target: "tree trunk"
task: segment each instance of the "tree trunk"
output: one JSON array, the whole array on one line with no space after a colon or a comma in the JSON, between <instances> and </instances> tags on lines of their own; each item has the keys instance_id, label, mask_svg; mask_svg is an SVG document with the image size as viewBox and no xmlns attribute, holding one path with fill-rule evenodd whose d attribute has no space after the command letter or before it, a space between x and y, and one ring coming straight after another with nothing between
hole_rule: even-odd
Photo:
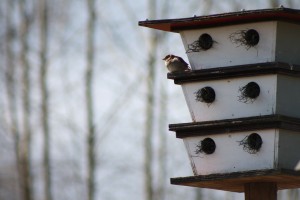
<instances>
[{"instance_id":1,"label":"tree trunk","mask_svg":"<svg viewBox=\"0 0 300 200\"><path fill-rule=\"evenodd\" d=\"M165 85L161 83L160 88L160 99L159 128L159 157L159 177L157 197L156 199L164 200L165 198L166 192L167 168L166 164L167 160L167 141L166 134L167 122L166 124L167 116L167 94L166 87Z\"/></svg>"},{"instance_id":2,"label":"tree trunk","mask_svg":"<svg viewBox=\"0 0 300 200\"><path fill-rule=\"evenodd\" d=\"M21 45L20 58L20 62L22 69L22 98L23 102L22 106L23 114L23 131L22 138L20 145L20 163L19 163L21 170L22 177L21 180L22 184L23 196L25 200L29 200L33 199L33 191L31 169L31 158L30 154L31 138L30 115L30 96L29 65L27 57L28 51L28 32L30 23L28 14L25 8L26 0L20 0L19 3L20 12L22 20L20 31L20 39Z\"/></svg>"},{"instance_id":3,"label":"tree trunk","mask_svg":"<svg viewBox=\"0 0 300 200\"><path fill-rule=\"evenodd\" d=\"M20 161L19 152L19 145L20 141L19 136L18 119L17 116L16 89L16 70L14 61L15 57L12 48L12 44L15 37L15 30L12 24L13 6L14 1L7 1L7 5L6 10L7 11L6 18L6 26L5 31L6 29L5 42L6 64L5 75L6 89L8 106L9 118L9 128L14 140L14 148L16 159L16 167L18 168L17 179L17 184L21 183L19 180L21 176L21 172L19 166ZM19 195L19 190L17 192Z\"/></svg>"},{"instance_id":4,"label":"tree trunk","mask_svg":"<svg viewBox=\"0 0 300 200\"><path fill-rule=\"evenodd\" d=\"M203 198L202 189L198 188L196 190L195 200L203 200Z\"/></svg>"},{"instance_id":5,"label":"tree trunk","mask_svg":"<svg viewBox=\"0 0 300 200\"><path fill-rule=\"evenodd\" d=\"M48 75L48 65L47 61L48 45L48 11L47 0L40 0L39 10L40 12L40 51L40 89L42 98L41 107L41 111L42 129L44 136L43 154L44 158L44 163L43 161L45 184L44 183L45 194L45 200L53 200L52 193L51 168L50 147L49 112L49 97L47 81Z\"/></svg>"},{"instance_id":6,"label":"tree trunk","mask_svg":"<svg viewBox=\"0 0 300 200\"><path fill-rule=\"evenodd\" d=\"M287 195L286 199L294 200L299 199L299 195L300 197L299 193L299 189L289 189L291 190L287 190Z\"/></svg>"},{"instance_id":7,"label":"tree trunk","mask_svg":"<svg viewBox=\"0 0 300 200\"><path fill-rule=\"evenodd\" d=\"M95 173L96 166L95 143L95 134L93 106L93 92L92 88L93 80L94 55L95 29L95 22L96 18L95 7L95 0L87 0L87 9L89 17L87 27L87 54L86 60L87 62L85 78L85 92L86 100L87 122L87 132L88 130L87 136L88 170L88 200L95 200Z\"/></svg>"},{"instance_id":8,"label":"tree trunk","mask_svg":"<svg viewBox=\"0 0 300 200\"><path fill-rule=\"evenodd\" d=\"M153 159L153 148L152 144L153 140L154 115L154 97L155 93L154 89L155 77L155 63L157 47L157 38L156 33L152 30L150 30L149 48L148 53L148 62L147 66L148 68L147 81L146 112L145 133L144 140L145 154L144 158L145 160L144 164L145 184L145 188L146 200L154 200L153 177L152 171ZM149 16L151 18L155 18L156 14L156 0L149 0L148 4L150 13Z\"/></svg>"},{"instance_id":9,"label":"tree trunk","mask_svg":"<svg viewBox=\"0 0 300 200\"><path fill-rule=\"evenodd\" d=\"M150 55L148 55L152 57L150 57L148 63L148 70L147 89L146 110L146 114L145 135L144 140L145 154L145 158L144 156L145 161L144 166L145 180L145 184L146 200L152 200L153 198L153 187L152 182L153 182L152 178L153 176L152 172L153 156L153 148L152 143L153 137L152 139L153 131L153 124L154 112L153 108L154 100L153 88L154 88L153 84L154 80L154 70L155 58Z\"/></svg>"},{"instance_id":10,"label":"tree trunk","mask_svg":"<svg viewBox=\"0 0 300 200\"><path fill-rule=\"evenodd\" d=\"M270 7L273 8L279 7L279 1L277 0L270 0Z\"/></svg>"}]
</instances>

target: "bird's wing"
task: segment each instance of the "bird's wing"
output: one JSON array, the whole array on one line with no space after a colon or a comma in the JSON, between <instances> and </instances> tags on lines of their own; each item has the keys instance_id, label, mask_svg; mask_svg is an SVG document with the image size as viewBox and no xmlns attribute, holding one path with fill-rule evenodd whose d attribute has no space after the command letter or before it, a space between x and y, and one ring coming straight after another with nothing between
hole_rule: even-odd
<instances>
[{"instance_id":1,"label":"bird's wing","mask_svg":"<svg viewBox=\"0 0 300 200\"><path fill-rule=\"evenodd\" d=\"M185 63L188 67L188 63L186 63L181 57L177 57L179 60L180 61L183 63Z\"/></svg>"}]
</instances>

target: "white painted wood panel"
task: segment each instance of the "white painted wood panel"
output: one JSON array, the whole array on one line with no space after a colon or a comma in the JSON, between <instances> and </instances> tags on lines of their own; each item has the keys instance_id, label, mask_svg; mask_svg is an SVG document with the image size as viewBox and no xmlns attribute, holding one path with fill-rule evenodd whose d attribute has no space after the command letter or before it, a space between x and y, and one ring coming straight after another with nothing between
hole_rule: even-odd
<instances>
[{"instance_id":1,"label":"white painted wood panel","mask_svg":"<svg viewBox=\"0 0 300 200\"><path fill-rule=\"evenodd\" d=\"M235 25L201 29L193 30L185 30L180 32L183 43L186 50L188 49L188 44L190 44L197 40L201 34L206 33L212 36L212 37L215 42L212 48L206 51L187 53L188 58L192 69L202 69L218 67L222 67L246 64L250 64L264 62L270 62L275 61L276 33L277 21L270 21L268 22L251 23L245 24ZM247 30L250 29L255 29L259 33L260 37L260 41L255 47L247 49L243 46L239 46L231 42L229 38L229 35L237 31L242 30Z\"/></svg>"},{"instance_id":2,"label":"white painted wood panel","mask_svg":"<svg viewBox=\"0 0 300 200\"><path fill-rule=\"evenodd\" d=\"M277 93L276 91L277 98L276 109L276 113L277 113L288 116L300 118L300 80L298 77L294 77L282 75L278 75L277 88Z\"/></svg>"},{"instance_id":3,"label":"white painted wood panel","mask_svg":"<svg viewBox=\"0 0 300 200\"><path fill-rule=\"evenodd\" d=\"M219 120L254 116L267 115L274 114L276 107L276 97L277 75L264 75L262 76L248 77L217 80L207 81L188 83L182 84L182 87L187 104L193 121L202 121ZM239 89L252 81L256 82L260 87L260 95L252 102L245 103L238 101L240 94ZM202 88L207 86L210 86L215 90L216 98L214 102L210 105L202 102L196 101L195 92Z\"/></svg>"},{"instance_id":4,"label":"white painted wood panel","mask_svg":"<svg viewBox=\"0 0 300 200\"><path fill-rule=\"evenodd\" d=\"M286 130L280 130L279 138L279 142L278 146L279 150L278 155L278 168L295 169L300 160L300 136L299 132L292 131Z\"/></svg>"},{"instance_id":5,"label":"white painted wood panel","mask_svg":"<svg viewBox=\"0 0 300 200\"><path fill-rule=\"evenodd\" d=\"M250 131L248 131L228 134L228 133L205 136L192 137L188 137L183 139L191 164L193 171L194 175L205 175L217 173L226 173L244 171L252 170L271 169L275 168L276 164L275 162L277 159L277 140L278 130L274 129ZM244 150L242 146L239 145L239 141L243 140L247 136L254 132L258 133L262 137L263 143L260 150L255 154L251 154ZM199 142L208 137L212 138L216 144L216 149L214 153L209 155L203 154L196 154L195 151Z\"/></svg>"},{"instance_id":6,"label":"white painted wood panel","mask_svg":"<svg viewBox=\"0 0 300 200\"><path fill-rule=\"evenodd\" d=\"M300 50L300 27L298 24L294 24L285 22L278 22L277 30L276 43L276 54L275 59L276 61L285 62L291 64L300 64L300 58L299 54Z\"/></svg>"}]
</instances>

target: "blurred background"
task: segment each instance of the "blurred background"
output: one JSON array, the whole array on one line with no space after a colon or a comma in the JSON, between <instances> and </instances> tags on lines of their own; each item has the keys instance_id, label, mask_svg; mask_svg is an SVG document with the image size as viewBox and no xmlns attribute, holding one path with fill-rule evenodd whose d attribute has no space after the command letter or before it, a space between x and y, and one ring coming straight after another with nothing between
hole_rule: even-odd
<instances>
[{"instance_id":1,"label":"blurred background","mask_svg":"<svg viewBox=\"0 0 300 200\"><path fill-rule=\"evenodd\" d=\"M117 200L121 199L142 200L203 200L210 199L241 200L245 197L241 194L171 185L168 180L172 177L191 176L192 172L182 141L176 138L174 133L168 131L168 124L192 122L180 87L166 78L167 71L162 60L165 55L171 53L187 59L179 34L162 32L138 26L138 21L153 19L179 18L235 11L268 8L283 6L300 10L300 2L296 0L255 0L251 1L233 0L191 0L187 1L173 0L52 0L0 0L0 7L0 147L0 199L7 200L102 200ZM298 190L279 191L279 199L299 199Z\"/></svg>"}]
</instances>

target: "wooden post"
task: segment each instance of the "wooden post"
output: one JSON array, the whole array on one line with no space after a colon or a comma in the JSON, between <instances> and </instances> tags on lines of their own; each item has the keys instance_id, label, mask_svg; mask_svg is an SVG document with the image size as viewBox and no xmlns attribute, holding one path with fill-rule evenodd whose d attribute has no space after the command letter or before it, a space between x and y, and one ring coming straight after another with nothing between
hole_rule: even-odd
<instances>
[{"instance_id":1,"label":"wooden post","mask_svg":"<svg viewBox=\"0 0 300 200\"><path fill-rule=\"evenodd\" d=\"M257 183L253 182L254 183L248 183L244 185L245 191L245 200L277 200L277 185L276 183L268 182L261 182Z\"/></svg>"}]
</instances>

